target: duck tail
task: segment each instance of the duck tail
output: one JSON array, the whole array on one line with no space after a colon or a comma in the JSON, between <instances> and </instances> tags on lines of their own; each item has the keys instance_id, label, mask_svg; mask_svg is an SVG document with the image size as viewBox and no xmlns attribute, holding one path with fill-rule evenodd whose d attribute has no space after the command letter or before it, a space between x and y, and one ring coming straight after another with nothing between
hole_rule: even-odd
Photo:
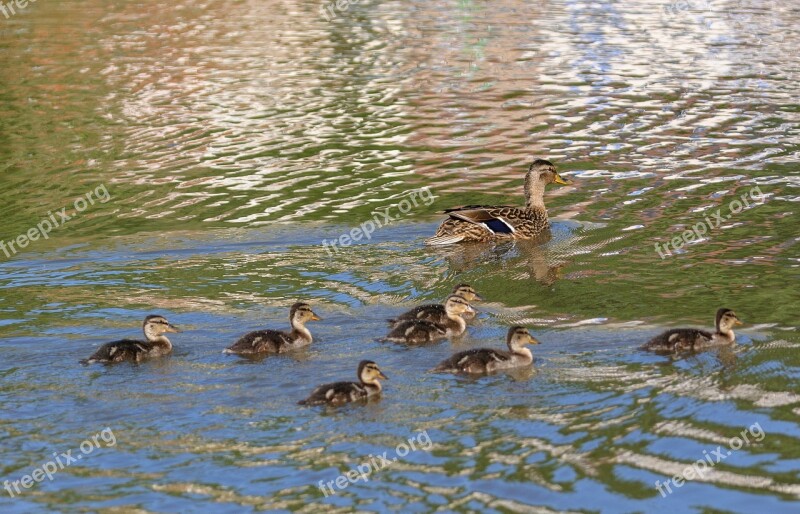
<instances>
[{"instance_id":1,"label":"duck tail","mask_svg":"<svg viewBox=\"0 0 800 514\"><path fill-rule=\"evenodd\" d=\"M433 246L444 245L448 245L458 243L464 240L464 235L454 234L446 235L436 236L429 238L425 240L425 244Z\"/></svg>"}]
</instances>

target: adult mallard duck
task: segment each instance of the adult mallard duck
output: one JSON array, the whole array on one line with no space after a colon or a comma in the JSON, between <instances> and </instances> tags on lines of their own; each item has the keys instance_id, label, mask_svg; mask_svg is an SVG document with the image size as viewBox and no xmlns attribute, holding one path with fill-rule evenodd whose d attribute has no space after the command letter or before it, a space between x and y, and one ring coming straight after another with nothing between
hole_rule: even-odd
<instances>
[{"instance_id":1,"label":"adult mallard duck","mask_svg":"<svg viewBox=\"0 0 800 514\"><path fill-rule=\"evenodd\" d=\"M146 359L167 355L172 352L173 347L169 339L162 334L169 332L181 332L175 326L170 324L162 315L149 315L143 321L143 331L146 339L145 341L125 339L104 344L88 358L80 361L83 364L99 363L140 362Z\"/></svg>"},{"instance_id":2,"label":"adult mallard duck","mask_svg":"<svg viewBox=\"0 0 800 514\"><path fill-rule=\"evenodd\" d=\"M643 346L643 349L661 353L666 353L697 350L716 346L729 345L735 342L735 334L732 326L743 324L733 310L725 308L721 308L717 311L715 323L716 329L714 333L698 329L675 329L669 330L655 337Z\"/></svg>"},{"instance_id":3,"label":"adult mallard duck","mask_svg":"<svg viewBox=\"0 0 800 514\"><path fill-rule=\"evenodd\" d=\"M307 321L316 321L321 320L311 309L307 303L299 302L292 305L290 312L290 321L292 328L291 332L272 330L264 330L251 332L243 336L231 346L223 351L223 353L233 353L243 355L249 355L267 353L282 353L300 348L309 345L313 340L310 331L304 326Z\"/></svg>"},{"instance_id":4,"label":"adult mallard duck","mask_svg":"<svg viewBox=\"0 0 800 514\"><path fill-rule=\"evenodd\" d=\"M521 326L515 326L510 328L507 334L506 341L509 351L504 351L484 348L464 351L457 353L440 363L433 371L438 372L443 372L477 374L489 373L499 370L516 368L531 365L533 361L532 351L524 346L530 344L540 344L538 340L531 336L527 329Z\"/></svg>"},{"instance_id":5,"label":"adult mallard duck","mask_svg":"<svg viewBox=\"0 0 800 514\"><path fill-rule=\"evenodd\" d=\"M440 324L447 324L449 321L444 304L430 304L417 307L400 315L396 318L387 320L391 326L395 326L400 323L407 320L422 320L429 321ZM481 300L473 287L468 284L457 284L453 290L452 295L462 297L468 302L477 301ZM465 311L460 315L465 319L470 319L476 316L474 312Z\"/></svg>"},{"instance_id":6,"label":"adult mallard duck","mask_svg":"<svg viewBox=\"0 0 800 514\"><path fill-rule=\"evenodd\" d=\"M533 239L549 229L549 221L543 198L546 184L554 183L564 185L571 184L557 173L555 167L549 160L537 159L530 166L525 178L525 187L526 207L471 205L445 210L449 217L439 227L435 235L425 241L431 245L444 245L462 242L482 242L500 239Z\"/></svg>"},{"instance_id":7,"label":"adult mallard duck","mask_svg":"<svg viewBox=\"0 0 800 514\"><path fill-rule=\"evenodd\" d=\"M463 334L466 328L466 323L462 316L465 313L474 313L475 311L462 296L450 295L444 305L446 319L441 323L436 323L427 320L413 319L401 321L395 325L385 339L389 341L412 344L421 344L436 341L448 337L457 336Z\"/></svg>"},{"instance_id":8,"label":"adult mallard duck","mask_svg":"<svg viewBox=\"0 0 800 514\"><path fill-rule=\"evenodd\" d=\"M364 360L359 363L357 374L360 382L337 382L318 386L307 399L297 402L301 405L330 404L341 404L366 399L381 393L382 387L378 379L389 379L381 371L375 362Z\"/></svg>"}]
</instances>

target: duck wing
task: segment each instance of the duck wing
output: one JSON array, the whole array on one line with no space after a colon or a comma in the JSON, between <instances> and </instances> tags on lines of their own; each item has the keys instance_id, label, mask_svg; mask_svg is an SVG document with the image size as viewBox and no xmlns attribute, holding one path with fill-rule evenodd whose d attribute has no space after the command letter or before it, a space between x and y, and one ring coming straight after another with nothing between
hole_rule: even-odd
<instances>
[{"instance_id":1,"label":"duck wing","mask_svg":"<svg viewBox=\"0 0 800 514\"><path fill-rule=\"evenodd\" d=\"M437 372L470 373L485 373L491 371L493 366L502 363L508 362L512 357L509 353L492 349L474 349L457 353L442 362L433 370Z\"/></svg>"},{"instance_id":2,"label":"duck wing","mask_svg":"<svg viewBox=\"0 0 800 514\"><path fill-rule=\"evenodd\" d=\"M642 349L658 352L677 352L681 351L692 350L699 346L709 342L713 339L713 334L707 331L698 329L671 329L653 338L644 345Z\"/></svg>"},{"instance_id":3,"label":"duck wing","mask_svg":"<svg viewBox=\"0 0 800 514\"><path fill-rule=\"evenodd\" d=\"M280 353L283 347L287 346L292 342L290 335L284 332L273 330L264 330L251 332L243 336L231 346L224 351L224 353L248 354L267 353Z\"/></svg>"},{"instance_id":4,"label":"duck wing","mask_svg":"<svg viewBox=\"0 0 800 514\"><path fill-rule=\"evenodd\" d=\"M421 344L431 342L446 337L447 333L447 329L443 326L439 324L424 320L404 320L395 325L394 327L386 337L387 340L412 344Z\"/></svg>"},{"instance_id":5,"label":"duck wing","mask_svg":"<svg viewBox=\"0 0 800 514\"><path fill-rule=\"evenodd\" d=\"M487 206L468 206L463 208L449 210L445 212L452 218L483 227L493 234L497 234L512 235L515 231L514 220L519 220L523 212L517 208L506 206L499 206L495 207Z\"/></svg>"},{"instance_id":6,"label":"duck wing","mask_svg":"<svg viewBox=\"0 0 800 514\"><path fill-rule=\"evenodd\" d=\"M129 340L128 339L105 343L88 358L80 361L83 364L89 364L98 362L103 363L114 363L126 361L131 362L138 362L147 357L153 349L155 345L147 341Z\"/></svg>"},{"instance_id":7,"label":"duck wing","mask_svg":"<svg viewBox=\"0 0 800 514\"><path fill-rule=\"evenodd\" d=\"M351 402L368 397L367 389L362 385L354 382L334 382L336 383L325 384L317 387L310 395L307 399L297 402L301 405L329 404L337 404Z\"/></svg>"},{"instance_id":8,"label":"duck wing","mask_svg":"<svg viewBox=\"0 0 800 514\"><path fill-rule=\"evenodd\" d=\"M432 304L419 306L404 313L395 318L387 320L391 325L395 325L402 321L409 320L424 320L436 323L440 323L447 318L444 306L440 304Z\"/></svg>"},{"instance_id":9,"label":"duck wing","mask_svg":"<svg viewBox=\"0 0 800 514\"><path fill-rule=\"evenodd\" d=\"M469 205L446 210L448 218L444 220L433 237L427 239L425 244L434 245L447 245L462 242L469 242L492 241L499 237L530 238L540 233L548 227L546 212L533 211L510 206L499 206Z\"/></svg>"}]
</instances>

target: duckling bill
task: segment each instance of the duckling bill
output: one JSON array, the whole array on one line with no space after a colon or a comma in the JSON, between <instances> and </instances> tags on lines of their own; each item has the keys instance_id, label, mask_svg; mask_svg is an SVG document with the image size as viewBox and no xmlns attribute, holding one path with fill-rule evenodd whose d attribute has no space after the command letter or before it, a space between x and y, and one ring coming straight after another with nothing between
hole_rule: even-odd
<instances>
[{"instance_id":1,"label":"duckling bill","mask_svg":"<svg viewBox=\"0 0 800 514\"><path fill-rule=\"evenodd\" d=\"M433 371L440 372L475 374L485 374L500 370L530 366L534 360L531 350L525 346L531 344L540 344L538 340L533 337L525 327L515 326L510 328L507 334L506 341L509 351L505 351L485 348L462 351L441 362Z\"/></svg>"},{"instance_id":2,"label":"duckling bill","mask_svg":"<svg viewBox=\"0 0 800 514\"><path fill-rule=\"evenodd\" d=\"M169 339L162 334L170 332L174 333L181 332L178 328L168 322L165 317L158 315L149 315L144 319L143 330L146 340L121 340L107 343L103 345L93 354L89 358L79 361L83 364L99 363L138 362L148 359L168 355L172 352L173 346Z\"/></svg>"},{"instance_id":3,"label":"duckling bill","mask_svg":"<svg viewBox=\"0 0 800 514\"><path fill-rule=\"evenodd\" d=\"M543 159L537 159L530 166L525 178L524 188L526 203L524 208L507 206L471 205L445 210L448 218L442 222L434 236L426 240L427 245L446 245L464 242L481 242L507 239L533 239L549 230L549 220L543 197L546 184L554 184L566 185L571 183L559 175L551 162Z\"/></svg>"},{"instance_id":4,"label":"duckling bill","mask_svg":"<svg viewBox=\"0 0 800 514\"><path fill-rule=\"evenodd\" d=\"M322 385L316 388L307 399L297 402L301 405L312 405L327 404L336 405L363 400L379 395L383 389L378 379L388 380L374 361L364 360L359 363L357 374L360 382L338 382Z\"/></svg>"},{"instance_id":5,"label":"duckling bill","mask_svg":"<svg viewBox=\"0 0 800 514\"><path fill-rule=\"evenodd\" d=\"M429 304L416 307L400 315L396 318L387 320L393 327L406 320L421 320L428 321L439 324L447 324L449 320L444 304ZM468 284L458 284L453 290L452 295L463 297L468 302L479 301L481 300L474 288ZM465 320L473 318L476 314L465 311L461 315Z\"/></svg>"},{"instance_id":6,"label":"duckling bill","mask_svg":"<svg viewBox=\"0 0 800 514\"><path fill-rule=\"evenodd\" d=\"M460 336L466 329L466 322L461 315L465 313L475 314L474 310L462 296L450 295L444 305L445 318L441 323L437 323L422 319L408 319L397 322L385 339L389 341L412 344L422 344L436 341L448 337Z\"/></svg>"},{"instance_id":7,"label":"duckling bill","mask_svg":"<svg viewBox=\"0 0 800 514\"><path fill-rule=\"evenodd\" d=\"M735 340L734 326L743 324L733 310L721 307L717 312L715 321L716 331L712 333L704 330L688 328L671 329L653 338L642 347L643 349L660 353L667 353L687 351L696 351L711 347L734 344Z\"/></svg>"},{"instance_id":8,"label":"duckling bill","mask_svg":"<svg viewBox=\"0 0 800 514\"><path fill-rule=\"evenodd\" d=\"M311 309L307 303L299 302L291 306L289 318L292 330L288 332L273 330L265 330L250 332L243 336L231 346L222 352L244 355L251 355L269 353L282 353L294 350L311 344L313 340L311 333L305 326L306 322L322 320Z\"/></svg>"}]
</instances>

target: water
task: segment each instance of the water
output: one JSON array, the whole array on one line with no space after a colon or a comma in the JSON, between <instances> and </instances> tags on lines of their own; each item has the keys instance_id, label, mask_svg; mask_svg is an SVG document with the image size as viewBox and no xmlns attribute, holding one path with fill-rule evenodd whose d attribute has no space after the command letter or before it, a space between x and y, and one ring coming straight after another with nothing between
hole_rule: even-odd
<instances>
[{"instance_id":1,"label":"water","mask_svg":"<svg viewBox=\"0 0 800 514\"><path fill-rule=\"evenodd\" d=\"M796 512L800 495L800 339L797 334L798 233L798 9L779 2L358 2L326 22L318 2L72 2L38 1L0 23L0 209L2 242L14 241L47 218L60 226L0 259L0 371L2 480L17 480L107 429L89 454L12 498L0 490L2 512L76 512L411 511ZM519 203L525 166L533 157L549 157L575 185L548 190L546 201L554 223L552 240L539 248L523 244L433 249L421 244L435 230L443 208L469 203ZM480 316L461 339L416 349L380 342L387 318L422 302L440 301L457 282L469 282L485 297ZM426 371L457 349L500 345L511 323L528 325L539 340L533 369L474 379L432 374ZM181 327L172 357L138 366L82 367L76 363L105 341L138 335L142 317L159 312ZM733 348L676 359L641 353L636 347L668 326L711 327L715 309L733 307L745 323ZM296 354L246 361L220 352L248 329L286 327L288 306L301 298L324 319L310 326L317 341ZM389 377L382 400L336 409L298 407L296 403L322 382L351 379L361 358L375 359ZM331 255L322 247L389 207L398 220ZM318 486L385 453L398 461L326 497ZM664 497L655 488L717 450L720 462ZM662 259L657 251L685 230L705 223L705 234ZM412 191L427 187L434 197L401 215L395 206ZM399 457L395 449L413 437L420 449Z\"/></svg>"}]
</instances>

